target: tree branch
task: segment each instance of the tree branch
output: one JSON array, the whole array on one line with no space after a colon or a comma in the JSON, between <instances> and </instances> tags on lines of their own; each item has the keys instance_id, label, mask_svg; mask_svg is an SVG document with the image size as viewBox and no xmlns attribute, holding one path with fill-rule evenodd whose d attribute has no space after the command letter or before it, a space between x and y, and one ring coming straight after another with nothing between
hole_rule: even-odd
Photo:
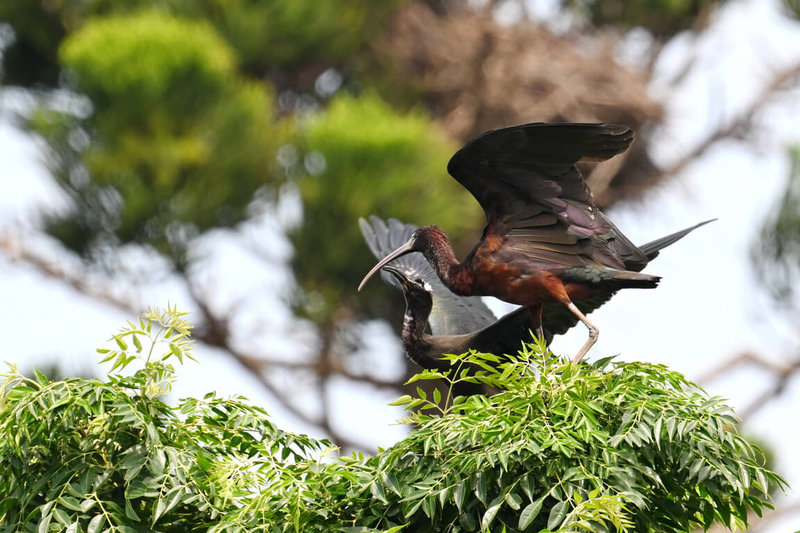
<instances>
[{"instance_id":1,"label":"tree branch","mask_svg":"<svg viewBox=\"0 0 800 533\"><path fill-rule=\"evenodd\" d=\"M286 399L287 395L267 379L264 371L271 366L298 369L306 369L318 375L319 362L297 363L277 361L252 356L235 349L232 344L227 321L213 313L194 285L184 274L183 278L189 293L202 316L202 323L193 336L203 344L221 349L229 353L239 366L256 378L260 385L294 416L305 423L319 427L326 431L334 442L341 447L368 451L370 447L351 440L339 433L323 418L315 419L307 415ZM24 263L40 274L64 283L83 295L128 314L137 315L144 310L131 303L136 297L124 297L112 287L112 282L98 278L79 266L67 267L64 260L56 260L30 246L26 246L22 238L15 237L7 232L0 234L0 249L13 262ZM339 366L329 371L355 380L367 382L379 387L398 388L400 383L353 375Z\"/></svg>"},{"instance_id":2,"label":"tree branch","mask_svg":"<svg viewBox=\"0 0 800 533\"><path fill-rule=\"evenodd\" d=\"M755 366L772 374L775 380L771 386L748 404L737 411L742 420L746 420L760 409L765 406L767 402L775 398L783 393L789 381L800 369L800 356L786 358L787 363L780 364L766 359L759 355L752 352L741 352L717 365L699 377L696 381L701 384L716 380L740 366L749 364Z\"/></svg>"},{"instance_id":3,"label":"tree branch","mask_svg":"<svg viewBox=\"0 0 800 533\"><path fill-rule=\"evenodd\" d=\"M679 174L691 163L701 157L720 140L735 137L739 131L744 131L755 115L770 97L776 92L784 87L794 78L800 75L800 63L793 66L777 72L775 76L767 83L749 105L736 116L726 125L722 125L705 139L696 145L678 161L661 172L666 176L671 176Z\"/></svg>"}]
</instances>

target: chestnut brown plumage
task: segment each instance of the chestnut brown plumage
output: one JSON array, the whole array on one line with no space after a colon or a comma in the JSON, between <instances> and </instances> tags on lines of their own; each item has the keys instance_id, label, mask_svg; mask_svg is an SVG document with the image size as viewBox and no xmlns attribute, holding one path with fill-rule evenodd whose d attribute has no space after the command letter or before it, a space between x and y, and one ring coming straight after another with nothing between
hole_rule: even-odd
<instances>
[{"instance_id":1,"label":"chestnut brown plumage","mask_svg":"<svg viewBox=\"0 0 800 533\"><path fill-rule=\"evenodd\" d=\"M425 369L446 370L450 363L441 357L450 353L462 353L472 350L500 355L516 353L524 342L530 342L533 325L526 307L520 307L497 320L480 297L456 296L442 283L430 265L421 254L416 252L399 257L383 267L381 274L387 283L403 291L406 305L401 336L405 355ZM380 260L407 241L418 227L391 218L386 222L374 215L367 220L359 219L360 229L371 252ZM550 342L555 334L563 334L578 322L577 317L559 304L545 303L542 326L546 342ZM642 245L639 249L648 262L655 258L664 247L669 246L709 220ZM588 314L601 306L613 296L614 292L610 291L574 303L584 314Z\"/></svg>"},{"instance_id":2,"label":"chestnut brown plumage","mask_svg":"<svg viewBox=\"0 0 800 533\"><path fill-rule=\"evenodd\" d=\"M650 261L646 254L627 239L595 205L590 191L576 165L579 161L602 161L626 150L634 135L626 126L610 124L552 124L534 123L491 131L469 142L450 159L448 170L478 201L485 211L487 222L482 237L462 263L457 260L445 232L437 226L423 226L413 232L406 242L385 256L362 280L359 291L371 276L389 262L412 252L420 252L450 290L459 295L488 295L527 307L535 332L543 338L542 305L553 302L561 304L588 328L590 336L572 360L578 363L596 341L598 330L574 302L599 297L607 299L620 288L655 288L660 277L638 272Z\"/></svg>"}]
</instances>

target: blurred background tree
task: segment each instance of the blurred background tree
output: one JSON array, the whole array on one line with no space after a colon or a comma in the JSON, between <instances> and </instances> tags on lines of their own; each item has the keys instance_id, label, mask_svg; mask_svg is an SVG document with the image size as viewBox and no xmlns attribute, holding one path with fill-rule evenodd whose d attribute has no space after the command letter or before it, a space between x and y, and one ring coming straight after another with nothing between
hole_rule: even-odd
<instances>
[{"instance_id":1,"label":"blurred background tree","mask_svg":"<svg viewBox=\"0 0 800 533\"><path fill-rule=\"evenodd\" d=\"M25 231L15 228L2 234L4 251L106 303L137 314L169 283L194 307L200 341L222 350L263 385L285 409L346 446L365 447L332 421L332 385L342 378L393 392L401 388L405 373L378 372L368 350L371 319L388 318L396 332L402 298L376 282L358 296L353 287L373 262L356 228L356 218L374 213L418 224L435 223L448 229L462 256L483 224L477 203L445 173L446 160L461 143L484 130L527 121L621 122L637 130L637 142L625 156L589 170L592 188L601 207L642 198L723 142L750 140L761 110L777 94L796 87L800 61L773 69L754 102L721 119L666 158L661 128L681 114L669 108L667 95L703 66L693 54L666 79L653 80L658 66L676 47L696 45L713 32L721 10L734 1L566 0L544 4L514 0L337 1L275 0L261 2L200 0L130 1L5 0L0 6L3 87L7 96L3 112L42 141L47 165L66 201ZM797 193L790 184L779 216L770 222L754 253L766 278L781 296L796 278ZM291 312L283 332L303 347L287 354L257 334L281 308ZM797 3L787 0L782 7L786 24L797 17ZM32 244L45 233L59 244L44 251ZM249 266L278 273L271 282L252 274ZM227 257L234 265L224 272L213 267Z\"/></svg>"}]
</instances>

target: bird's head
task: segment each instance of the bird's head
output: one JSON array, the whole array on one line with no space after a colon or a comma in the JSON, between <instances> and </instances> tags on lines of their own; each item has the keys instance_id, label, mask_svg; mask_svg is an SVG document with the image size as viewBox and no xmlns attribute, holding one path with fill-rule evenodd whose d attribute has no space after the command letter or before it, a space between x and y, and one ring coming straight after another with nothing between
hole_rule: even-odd
<instances>
[{"instance_id":1,"label":"bird's head","mask_svg":"<svg viewBox=\"0 0 800 533\"><path fill-rule=\"evenodd\" d=\"M406 242L391 252L378 262L367 274L362 280L358 287L359 292L369 279L382 268L395 259L412 252L420 252L424 253L431 248L431 245L434 240L442 236L446 239L443 231L438 226L424 226L415 230Z\"/></svg>"},{"instance_id":2,"label":"bird's head","mask_svg":"<svg viewBox=\"0 0 800 533\"><path fill-rule=\"evenodd\" d=\"M390 273L400 284L403 291L406 302L407 308L426 321L432 308L432 289L430 285L421 278L413 279L401 270L390 265L385 265L382 270Z\"/></svg>"}]
</instances>

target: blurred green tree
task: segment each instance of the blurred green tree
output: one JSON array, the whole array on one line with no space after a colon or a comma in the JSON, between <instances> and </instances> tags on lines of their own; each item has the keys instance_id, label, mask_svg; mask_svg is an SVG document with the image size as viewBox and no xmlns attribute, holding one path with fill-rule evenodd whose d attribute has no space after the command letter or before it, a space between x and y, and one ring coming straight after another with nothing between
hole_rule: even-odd
<instances>
[{"instance_id":1,"label":"blurred green tree","mask_svg":"<svg viewBox=\"0 0 800 533\"><path fill-rule=\"evenodd\" d=\"M447 160L456 147L422 112L400 113L369 91L357 98L346 95L337 96L323 113L318 114L299 126L304 164L307 168L298 184L303 198L303 224L290 234L296 251L294 271L303 284L304 291L314 293L315 309L305 309L319 319L328 320L335 307L346 302L355 305L355 287L374 261L370 254L364 254L364 241L353 222L365 214L376 213L422 224L434 219L445 227L478 230L482 215L477 203L464 189L446 175Z\"/></svg>"},{"instance_id":2,"label":"blurred green tree","mask_svg":"<svg viewBox=\"0 0 800 533\"><path fill-rule=\"evenodd\" d=\"M644 27L658 37L669 37L682 30L698 28L705 25L713 7L726 1L724 0L566 0L566 4L580 13L595 25L605 25L629 27Z\"/></svg>"},{"instance_id":3,"label":"blurred green tree","mask_svg":"<svg viewBox=\"0 0 800 533\"><path fill-rule=\"evenodd\" d=\"M89 98L93 110L84 118L73 111L41 107L30 119L32 129L42 134L54 149L50 161L54 175L73 201L73 209L51 221L47 229L69 247L85 255L97 244L138 242L152 245L181 263L187 235L243 221L255 190L270 182L269 165L275 151L273 100L269 87L237 76L233 51L207 23L184 20L152 11L141 14L92 19L64 41L59 57L74 81L74 89Z\"/></svg>"},{"instance_id":4,"label":"blurred green tree","mask_svg":"<svg viewBox=\"0 0 800 533\"><path fill-rule=\"evenodd\" d=\"M382 28L381 22L390 12L409 0L392 0L381 2L365 2L361 0L343 0L321 3L310 0L272 0L268 2L201 0L134 0L127 2L108 0L91 0L79 2L60 0L9 0L0 4L0 19L11 23L15 33L15 42L5 53L6 83L27 86L57 87L62 66L57 54L61 41L76 31L93 17L136 13L156 8L161 14L202 21L213 26L219 34L236 52L238 69L256 78L272 76L278 79L300 80L310 85L320 70L337 63L345 63L367 47L371 37Z\"/></svg>"}]
</instances>

